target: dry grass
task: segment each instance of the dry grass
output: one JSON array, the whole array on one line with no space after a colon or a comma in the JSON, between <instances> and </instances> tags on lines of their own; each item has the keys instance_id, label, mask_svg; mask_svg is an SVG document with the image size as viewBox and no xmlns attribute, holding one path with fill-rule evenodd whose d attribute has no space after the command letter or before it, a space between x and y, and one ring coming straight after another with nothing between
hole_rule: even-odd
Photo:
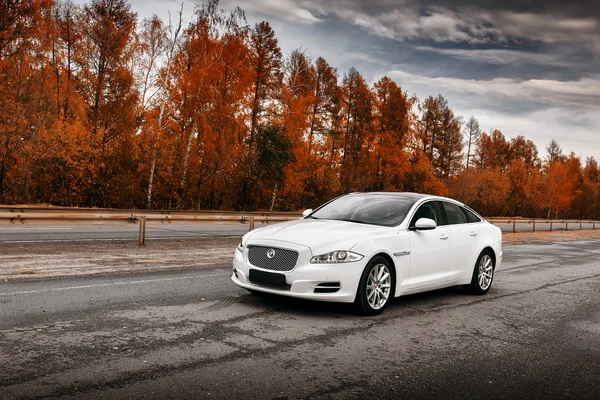
<instances>
[{"instance_id":1,"label":"dry grass","mask_svg":"<svg viewBox=\"0 0 600 400\"><path fill-rule=\"evenodd\" d=\"M540 243L547 243L582 240L600 240L600 230L576 230L576 231L530 232L504 233L503 236L503 245L507 246L510 245Z\"/></svg>"}]
</instances>

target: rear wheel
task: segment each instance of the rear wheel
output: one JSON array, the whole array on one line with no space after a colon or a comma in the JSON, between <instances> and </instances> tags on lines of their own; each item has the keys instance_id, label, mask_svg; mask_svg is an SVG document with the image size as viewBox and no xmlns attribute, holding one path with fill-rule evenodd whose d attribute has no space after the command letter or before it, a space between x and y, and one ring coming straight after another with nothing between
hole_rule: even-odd
<instances>
[{"instance_id":1,"label":"rear wheel","mask_svg":"<svg viewBox=\"0 0 600 400\"><path fill-rule=\"evenodd\" d=\"M493 258L491 252L488 250L484 250L479 256L474 269L471 284L462 286L466 292L475 295L483 295L487 293L492 285L495 267Z\"/></svg>"},{"instance_id":2,"label":"rear wheel","mask_svg":"<svg viewBox=\"0 0 600 400\"><path fill-rule=\"evenodd\" d=\"M389 303L393 297L394 281L393 268L388 260L383 257L378 256L371 260L367 265L361 276L357 292L355 303L356 308L361 314L368 315L376 315L381 313Z\"/></svg>"}]
</instances>

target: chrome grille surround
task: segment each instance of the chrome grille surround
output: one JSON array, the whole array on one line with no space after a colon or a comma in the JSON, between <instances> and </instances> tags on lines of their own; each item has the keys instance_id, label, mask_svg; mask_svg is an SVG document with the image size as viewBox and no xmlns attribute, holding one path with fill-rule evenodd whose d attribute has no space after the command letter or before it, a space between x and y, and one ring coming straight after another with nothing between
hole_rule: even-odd
<instances>
[{"instance_id":1,"label":"chrome grille surround","mask_svg":"<svg viewBox=\"0 0 600 400\"><path fill-rule=\"evenodd\" d=\"M272 271L286 272L294 269L298 259L298 252L293 250L284 249L275 247L250 245L248 248L248 260L250 264L259 268ZM273 249L275 253L272 258L269 258L267 253Z\"/></svg>"}]
</instances>

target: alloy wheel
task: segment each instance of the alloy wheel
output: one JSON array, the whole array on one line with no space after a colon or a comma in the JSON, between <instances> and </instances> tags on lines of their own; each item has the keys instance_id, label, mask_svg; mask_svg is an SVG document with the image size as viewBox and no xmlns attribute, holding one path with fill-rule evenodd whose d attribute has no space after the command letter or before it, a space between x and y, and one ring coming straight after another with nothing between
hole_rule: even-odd
<instances>
[{"instance_id":1,"label":"alloy wheel","mask_svg":"<svg viewBox=\"0 0 600 400\"><path fill-rule=\"evenodd\" d=\"M391 275L387 266L383 264L377 264L370 271L367 281L366 294L369 305L375 310L381 309L387 303L391 289Z\"/></svg>"},{"instance_id":2,"label":"alloy wheel","mask_svg":"<svg viewBox=\"0 0 600 400\"><path fill-rule=\"evenodd\" d=\"M478 281L480 289L485 291L489 288L492 282L493 276L493 264L492 260L490 256L486 254L480 260L478 267Z\"/></svg>"}]
</instances>

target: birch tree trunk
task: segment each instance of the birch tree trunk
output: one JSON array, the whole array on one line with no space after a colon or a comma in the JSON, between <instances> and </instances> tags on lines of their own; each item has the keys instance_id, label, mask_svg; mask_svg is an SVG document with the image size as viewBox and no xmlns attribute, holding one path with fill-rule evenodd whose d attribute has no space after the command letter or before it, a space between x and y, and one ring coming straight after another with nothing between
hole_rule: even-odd
<instances>
[{"instance_id":1,"label":"birch tree trunk","mask_svg":"<svg viewBox=\"0 0 600 400\"><path fill-rule=\"evenodd\" d=\"M271 203L269 210L269 212L272 212L273 210L276 197L277 187L278 187L278 183L276 182L273 189Z\"/></svg>"},{"instance_id":2,"label":"birch tree trunk","mask_svg":"<svg viewBox=\"0 0 600 400\"><path fill-rule=\"evenodd\" d=\"M166 99L163 97L160 107L158 122L158 130L156 139L153 146L153 151L151 167L147 192L147 208L150 208L151 204L153 188L153 184L158 154L158 144L161 136L162 130L164 127L163 121L166 103ZM183 2L179 14L179 22L171 40L164 77L161 86L163 91L165 91L164 95L166 96L166 89L169 82L170 69L176 45L182 26Z\"/></svg>"},{"instance_id":3,"label":"birch tree trunk","mask_svg":"<svg viewBox=\"0 0 600 400\"><path fill-rule=\"evenodd\" d=\"M179 184L179 190L180 194L184 186L187 175L188 164L192 146L193 142L194 134L195 131L193 127L190 132L187 145L183 163L182 174ZM181 196L177 199L177 208L181 207L180 206Z\"/></svg>"}]
</instances>

